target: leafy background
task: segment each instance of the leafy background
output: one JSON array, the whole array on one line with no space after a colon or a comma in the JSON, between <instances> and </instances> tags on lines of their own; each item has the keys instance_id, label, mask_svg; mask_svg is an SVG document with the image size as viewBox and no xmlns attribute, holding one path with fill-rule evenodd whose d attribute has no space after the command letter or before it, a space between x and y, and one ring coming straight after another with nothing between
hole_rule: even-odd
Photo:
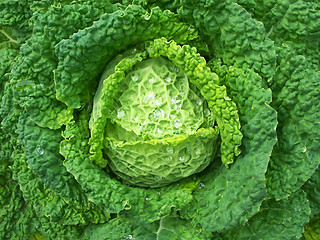
<instances>
[{"instance_id":1,"label":"leafy background","mask_svg":"<svg viewBox=\"0 0 320 240\"><path fill-rule=\"evenodd\" d=\"M2 239L226 239L300 239L315 239L319 237L320 176L319 169L319 73L320 3L316 1L195 1L191 0L171 1L68 1L30 1L0 0L0 84L2 101L1 105L0 190L0 235ZM226 86L228 94L237 105L243 134L242 153L229 169L218 164L211 166L204 172L164 188L145 189L128 186L93 164L90 158L88 121L90 117L92 97L105 64L117 54L142 42L160 37L172 38L179 44L193 45L206 59L211 70L219 76L219 83Z\"/></svg>"}]
</instances>

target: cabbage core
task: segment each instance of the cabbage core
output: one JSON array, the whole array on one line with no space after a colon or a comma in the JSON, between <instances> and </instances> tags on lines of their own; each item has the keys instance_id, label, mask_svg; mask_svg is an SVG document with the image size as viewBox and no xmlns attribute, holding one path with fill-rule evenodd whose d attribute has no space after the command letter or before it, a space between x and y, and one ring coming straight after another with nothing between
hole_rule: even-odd
<instances>
[{"instance_id":1,"label":"cabbage core","mask_svg":"<svg viewBox=\"0 0 320 240\"><path fill-rule=\"evenodd\" d=\"M226 164L232 163L233 155L238 153L237 147L241 140L241 133L235 130L239 128L235 104L227 97L225 87L218 85L217 75L211 72L209 68L205 67L205 60L192 48L186 45L181 47L174 42L169 42L164 39L158 39L147 43L142 50L134 49L119 55L107 65L102 75L100 83L94 99L93 109L90 121L91 135L90 143L91 159L103 168L108 167L117 175L130 184L146 187L158 187L166 185L204 170L212 161L217 150L220 150L222 162ZM225 119L224 112L228 113Z\"/></svg>"}]
</instances>

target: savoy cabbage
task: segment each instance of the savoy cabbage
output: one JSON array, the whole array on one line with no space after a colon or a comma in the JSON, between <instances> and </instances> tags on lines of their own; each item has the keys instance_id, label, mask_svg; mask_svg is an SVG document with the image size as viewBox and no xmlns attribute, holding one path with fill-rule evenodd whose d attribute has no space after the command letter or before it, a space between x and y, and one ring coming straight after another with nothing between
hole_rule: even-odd
<instances>
[{"instance_id":1,"label":"savoy cabbage","mask_svg":"<svg viewBox=\"0 0 320 240\"><path fill-rule=\"evenodd\" d=\"M159 0L123 0L35 1L1 0L0 5L0 77L1 99L0 118L1 122L0 173L0 239L264 239L319 239L320 197L320 76L319 71L320 1L297 0L275 1Z\"/></svg>"}]
</instances>

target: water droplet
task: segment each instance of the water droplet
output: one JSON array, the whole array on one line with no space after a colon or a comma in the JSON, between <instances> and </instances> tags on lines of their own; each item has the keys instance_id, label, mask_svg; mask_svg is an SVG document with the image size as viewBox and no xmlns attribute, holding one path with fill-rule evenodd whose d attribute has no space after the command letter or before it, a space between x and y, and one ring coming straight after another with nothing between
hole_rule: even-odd
<instances>
[{"instance_id":1,"label":"water droplet","mask_svg":"<svg viewBox=\"0 0 320 240\"><path fill-rule=\"evenodd\" d=\"M291 222L292 218L290 217L283 219L282 223L285 224L287 224Z\"/></svg>"},{"instance_id":2,"label":"water droplet","mask_svg":"<svg viewBox=\"0 0 320 240\"><path fill-rule=\"evenodd\" d=\"M170 156L166 157L165 160L166 162L170 162L172 159L172 157Z\"/></svg>"},{"instance_id":3,"label":"water droplet","mask_svg":"<svg viewBox=\"0 0 320 240\"><path fill-rule=\"evenodd\" d=\"M139 79L139 74L138 73L134 73L131 77L131 80L135 82L137 82Z\"/></svg>"},{"instance_id":4,"label":"water droplet","mask_svg":"<svg viewBox=\"0 0 320 240\"><path fill-rule=\"evenodd\" d=\"M211 111L209 109L205 109L204 111L204 115L205 117L209 117L211 115Z\"/></svg>"},{"instance_id":5,"label":"water droplet","mask_svg":"<svg viewBox=\"0 0 320 240\"><path fill-rule=\"evenodd\" d=\"M303 146L301 150L303 154L304 153L307 151L307 147L305 145L304 148Z\"/></svg>"},{"instance_id":6,"label":"water droplet","mask_svg":"<svg viewBox=\"0 0 320 240\"><path fill-rule=\"evenodd\" d=\"M196 155L201 155L201 151L198 147L196 150Z\"/></svg>"},{"instance_id":7,"label":"water droplet","mask_svg":"<svg viewBox=\"0 0 320 240\"><path fill-rule=\"evenodd\" d=\"M297 212L301 211L301 208L300 207L296 207L295 206L294 211L299 211Z\"/></svg>"},{"instance_id":8,"label":"water droplet","mask_svg":"<svg viewBox=\"0 0 320 240\"><path fill-rule=\"evenodd\" d=\"M146 196L145 200L148 201L151 199L147 197Z\"/></svg>"},{"instance_id":9,"label":"water droplet","mask_svg":"<svg viewBox=\"0 0 320 240\"><path fill-rule=\"evenodd\" d=\"M163 79L168 83L170 83L172 80L170 76L168 76Z\"/></svg>"},{"instance_id":10,"label":"water droplet","mask_svg":"<svg viewBox=\"0 0 320 240\"><path fill-rule=\"evenodd\" d=\"M203 102L202 101L201 99L198 99L196 102L197 105L201 106Z\"/></svg>"},{"instance_id":11,"label":"water droplet","mask_svg":"<svg viewBox=\"0 0 320 240\"><path fill-rule=\"evenodd\" d=\"M165 116L165 111L162 109L159 109L155 110L155 116L158 118L164 118Z\"/></svg>"},{"instance_id":12,"label":"water droplet","mask_svg":"<svg viewBox=\"0 0 320 240\"><path fill-rule=\"evenodd\" d=\"M191 25L190 25L187 30L190 31L194 31L195 29L195 27Z\"/></svg>"},{"instance_id":13,"label":"water droplet","mask_svg":"<svg viewBox=\"0 0 320 240\"><path fill-rule=\"evenodd\" d=\"M175 96L171 98L170 102L172 106L175 110L180 109L181 109L182 106L181 99L180 99L176 96Z\"/></svg>"},{"instance_id":14,"label":"water droplet","mask_svg":"<svg viewBox=\"0 0 320 240\"><path fill-rule=\"evenodd\" d=\"M139 117L135 117L134 120L135 122L139 122Z\"/></svg>"},{"instance_id":15,"label":"water droplet","mask_svg":"<svg viewBox=\"0 0 320 240\"><path fill-rule=\"evenodd\" d=\"M17 84L17 86L28 86L29 87L33 85L34 84L27 79L24 79L20 80Z\"/></svg>"},{"instance_id":16,"label":"water droplet","mask_svg":"<svg viewBox=\"0 0 320 240\"><path fill-rule=\"evenodd\" d=\"M161 136L163 132L163 129L159 128L157 128L157 135Z\"/></svg>"},{"instance_id":17,"label":"water droplet","mask_svg":"<svg viewBox=\"0 0 320 240\"><path fill-rule=\"evenodd\" d=\"M182 108L182 104L178 104L174 106L174 109L177 110Z\"/></svg>"},{"instance_id":18,"label":"water droplet","mask_svg":"<svg viewBox=\"0 0 320 240\"><path fill-rule=\"evenodd\" d=\"M174 122L174 127L176 128L180 128L182 125L182 123L180 119L176 119Z\"/></svg>"},{"instance_id":19,"label":"water droplet","mask_svg":"<svg viewBox=\"0 0 320 240\"><path fill-rule=\"evenodd\" d=\"M184 163L185 162L185 158L186 157L182 156L180 157L179 158L179 162Z\"/></svg>"},{"instance_id":20,"label":"water droplet","mask_svg":"<svg viewBox=\"0 0 320 240\"><path fill-rule=\"evenodd\" d=\"M39 155L43 155L44 154L44 150L42 148L38 147L37 150L37 151Z\"/></svg>"},{"instance_id":21,"label":"water droplet","mask_svg":"<svg viewBox=\"0 0 320 240\"><path fill-rule=\"evenodd\" d=\"M117 113L117 117L119 118L123 118L125 115L126 114L124 110L123 109L119 109Z\"/></svg>"},{"instance_id":22,"label":"water droplet","mask_svg":"<svg viewBox=\"0 0 320 240\"><path fill-rule=\"evenodd\" d=\"M132 51L132 54L134 54L138 51L137 50L135 47Z\"/></svg>"},{"instance_id":23,"label":"water droplet","mask_svg":"<svg viewBox=\"0 0 320 240\"><path fill-rule=\"evenodd\" d=\"M149 20L151 16L148 14L147 13L144 17L145 20Z\"/></svg>"},{"instance_id":24,"label":"water droplet","mask_svg":"<svg viewBox=\"0 0 320 240\"><path fill-rule=\"evenodd\" d=\"M160 119L165 117L165 113L164 110L160 109L157 109L153 111L149 116L149 120L152 121L156 119Z\"/></svg>"},{"instance_id":25,"label":"water droplet","mask_svg":"<svg viewBox=\"0 0 320 240\"><path fill-rule=\"evenodd\" d=\"M200 183L198 189L201 189L205 187L205 184L204 183Z\"/></svg>"},{"instance_id":26,"label":"water droplet","mask_svg":"<svg viewBox=\"0 0 320 240\"><path fill-rule=\"evenodd\" d=\"M154 83L155 81L155 79L153 77L149 79L150 84L151 83Z\"/></svg>"},{"instance_id":27,"label":"water droplet","mask_svg":"<svg viewBox=\"0 0 320 240\"><path fill-rule=\"evenodd\" d=\"M162 99L163 98L159 97L155 99L154 104L154 105L158 106L162 105Z\"/></svg>"},{"instance_id":28,"label":"water droplet","mask_svg":"<svg viewBox=\"0 0 320 240\"><path fill-rule=\"evenodd\" d=\"M160 176L154 176L154 178L157 182L158 181L162 180L162 177Z\"/></svg>"},{"instance_id":29,"label":"water droplet","mask_svg":"<svg viewBox=\"0 0 320 240\"><path fill-rule=\"evenodd\" d=\"M124 236L124 239L133 239L133 236L131 235L126 235L128 236Z\"/></svg>"},{"instance_id":30,"label":"water droplet","mask_svg":"<svg viewBox=\"0 0 320 240\"><path fill-rule=\"evenodd\" d=\"M180 71L181 70L177 67L175 67L174 70L175 73L179 73Z\"/></svg>"},{"instance_id":31,"label":"water droplet","mask_svg":"<svg viewBox=\"0 0 320 240\"><path fill-rule=\"evenodd\" d=\"M177 117L177 116L173 114L169 114L171 115L169 116L171 120L178 118Z\"/></svg>"},{"instance_id":32,"label":"water droplet","mask_svg":"<svg viewBox=\"0 0 320 240\"><path fill-rule=\"evenodd\" d=\"M167 147L166 150L169 154L173 154L174 151L172 147Z\"/></svg>"},{"instance_id":33,"label":"water droplet","mask_svg":"<svg viewBox=\"0 0 320 240\"><path fill-rule=\"evenodd\" d=\"M144 131L144 126L140 125L139 128L140 133Z\"/></svg>"},{"instance_id":34,"label":"water droplet","mask_svg":"<svg viewBox=\"0 0 320 240\"><path fill-rule=\"evenodd\" d=\"M148 104L151 102L154 102L155 96L156 94L155 93L151 91L152 92L147 92L145 96L144 95L143 103Z\"/></svg>"},{"instance_id":35,"label":"water droplet","mask_svg":"<svg viewBox=\"0 0 320 240\"><path fill-rule=\"evenodd\" d=\"M179 100L177 96L175 96L171 98L170 103L173 105L180 102L180 98Z\"/></svg>"},{"instance_id":36,"label":"water droplet","mask_svg":"<svg viewBox=\"0 0 320 240\"><path fill-rule=\"evenodd\" d=\"M169 66L168 69L170 72L174 72L175 68L174 66Z\"/></svg>"}]
</instances>

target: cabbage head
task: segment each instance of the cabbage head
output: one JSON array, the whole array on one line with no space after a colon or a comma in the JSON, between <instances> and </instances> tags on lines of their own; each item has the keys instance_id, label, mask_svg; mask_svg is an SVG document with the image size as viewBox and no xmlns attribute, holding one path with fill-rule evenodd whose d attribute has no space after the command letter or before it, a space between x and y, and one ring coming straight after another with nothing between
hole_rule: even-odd
<instances>
[{"instance_id":1,"label":"cabbage head","mask_svg":"<svg viewBox=\"0 0 320 240\"><path fill-rule=\"evenodd\" d=\"M298 0L287 1L183 0L126 0L32 1L4 0L0 3L0 118L1 122L0 173L0 239L80 239L87 240L112 239L116 240L127 239L147 240L190 239L312 239L319 232L320 200L320 76L319 72L320 52L320 1Z\"/></svg>"}]
</instances>

